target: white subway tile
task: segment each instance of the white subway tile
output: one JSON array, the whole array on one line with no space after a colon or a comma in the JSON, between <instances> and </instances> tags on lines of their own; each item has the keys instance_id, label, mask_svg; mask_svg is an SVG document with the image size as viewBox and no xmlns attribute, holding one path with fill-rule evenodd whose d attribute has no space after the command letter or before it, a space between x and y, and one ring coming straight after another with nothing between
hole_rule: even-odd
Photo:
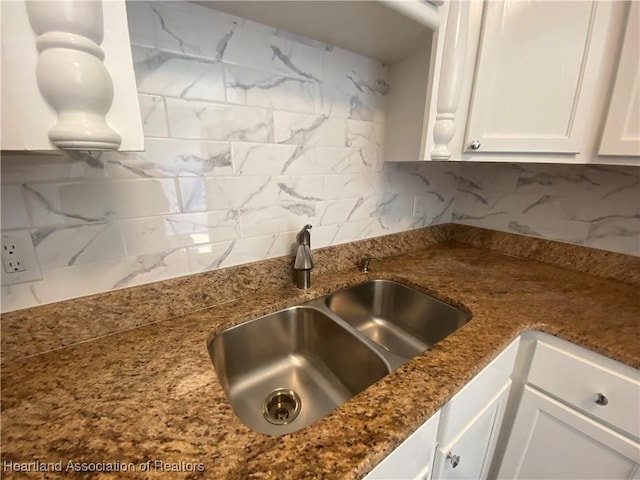
<instances>
[{"instance_id":1,"label":"white subway tile","mask_svg":"<svg viewBox=\"0 0 640 480\"><path fill-rule=\"evenodd\" d=\"M390 88L388 81L389 69L383 66L381 62L340 48L335 48L324 53L324 83L350 94L358 92L386 96Z\"/></svg>"},{"instance_id":2,"label":"white subway tile","mask_svg":"<svg viewBox=\"0 0 640 480\"><path fill-rule=\"evenodd\" d=\"M55 302L131 286L154 282L189 274L188 256L184 248L172 251L134 257L125 257L115 260L97 262L62 268L53 269L45 272L45 278L41 281L28 283L2 288L2 304L3 312L35 305Z\"/></svg>"},{"instance_id":3,"label":"white subway tile","mask_svg":"<svg viewBox=\"0 0 640 480\"><path fill-rule=\"evenodd\" d=\"M582 245L585 241L589 230L589 224L584 222L577 222L545 217L525 216L514 214L511 217L507 225L507 231L530 236Z\"/></svg>"},{"instance_id":4,"label":"white subway tile","mask_svg":"<svg viewBox=\"0 0 640 480\"><path fill-rule=\"evenodd\" d=\"M384 126L381 124L369 122L365 122L356 120L346 120L346 136L345 145L351 147L382 147L384 140Z\"/></svg>"},{"instance_id":5,"label":"white subway tile","mask_svg":"<svg viewBox=\"0 0 640 480\"><path fill-rule=\"evenodd\" d=\"M121 233L120 226L114 222L108 223L93 223L81 225L60 225L36 229L31 232L38 259L43 270L50 270L56 268L68 267L108 260L120 259L125 256L125 251Z\"/></svg>"},{"instance_id":6,"label":"white subway tile","mask_svg":"<svg viewBox=\"0 0 640 480\"><path fill-rule=\"evenodd\" d=\"M357 174L329 175L324 177L324 198L328 200L332 199L347 198L354 197L354 195L365 197L376 195L390 190L391 184L388 177L384 174L373 174Z\"/></svg>"},{"instance_id":7,"label":"white subway tile","mask_svg":"<svg viewBox=\"0 0 640 480\"><path fill-rule=\"evenodd\" d=\"M216 101L225 101L224 66L219 62L193 58L159 50L133 46L132 50L135 74L139 93L194 99Z\"/></svg>"},{"instance_id":8,"label":"white subway tile","mask_svg":"<svg viewBox=\"0 0 640 480\"><path fill-rule=\"evenodd\" d=\"M23 185L25 198L35 226L50 226L73 223L96 222L114 219L149 216L178 212L179 208L174 179L147 179L145 180L127 180L108 182L87 182L35 184L27 184Z\"/></svg>"},{"instance_id":9,"label":"white subway tile","mask_svg":"<svg viewBox=\"0 0 640 480\"><path fill-rule=\"evenodd\" d=\"M117 178L132 178L194 176L223 175L233 174L233 166L229 142L200 141L153 138L147 138L145 142L145 151L124 155L111 153L104 154L103 158L112 177Z\"/></svg>"},{"instance_id":10,"label":"white subway tile","mask_svg":"<svg viewBox=\"0 0 640 480\"><path fill-rule=\"evenodd\" d=\"M293 169L294 164L301 163L305 165L312 162L315 155L312 147L289 145L265 144L239 143L234 142L231 147L234 164L237 173L243 175L278 175L286 173L294 173Z\"/></svg>"},{"instance_id":11,"label":"white subway tile","mask_svg":"<svg viewBox=\"0 0 640 480\"><path fill-rule=\"evenodd\" d=\"M152 2L152 16L154 23L156 42L157 47L167 51L218 60L222 58L227 38L237 26L221 13L211 9L189 3L163 2Z\"/></svg>"},{"instance_id":12,"label":"white subway tile","mask_svg":"<svg viewBox=\"0 0 640 480\"><path fill-rule=\"evenodd\" d=\"M226 92L228 102L246 105L266 107L285 110L304 112L313 112L314 106L314 91L313 84L293 76L255 70L237 66L227 65L226 70Z\"/></svg>"},{"instance_id":13,"label":"white subway tile","mask_svg":"<svg viewBox=\"0 0 640 480\"><path fill-rule=\"evenodd\" d=\"M183 178L179 179L182 198L183 211L191 212L209 210L237 209L249 206L263 206L272 204L277 202L279 197L279 188L277 183L272 177L262 176L251 176L247 177L217 177Z\"/></svg>"},{"instance_id":14,"label":"white subway tile","mask_svg":"<svg viewBox=\"0 0 640 480\"><path fill-rule=\"evenodd\" d=\"M436 225L453 222L452 221L454 210L454 192L448 192L444 191L436 196L432 194L426 195L426 214L424 217L422 226Z\"/></svg>"},{"instance_id":15,"label":"white subway tile","mask_svg":"<svg viewBox=\"0 0 640 480\"><path fill-rule=\"evenodd\" d=\"M0 188L1 198L1 226L2 230L17 229L30 226L30 222L26 207L22 196L21 187L13 185L7 185Z\"/></svg>"},{"instance_id":16,"label":"white subway tile","mask_svg":"<svg viewBox=\"0 0 640 480\"><path fill-rule=\"evenodd\" d=\"M320 201L324 199L324 185L322 176L302 175L298 176L281 176L273 178L278 190L278 197L280 201L289 201L293 202L300 201L306 201L311 202L316 201Z\"/></svg>"},{"instance_id":17,"label":"white subway tile","mask_svg":"<svg viewBox=\"0 0 640 480\"><path fill-rule=\"evenodd\" d=\"M336 244L335 238L339 230L340 226L339 224L333 224L331 225L323 225L313 226L312 235L313 235L311 249L328 247Z\"/></svg>"},{"instance_id":18,"label":"white subway tile","mask_svg":"<svg viewBox=\"0 0 640 480\"><path fill-rule=\"evenodd\" d=\"M612 215L608 218L604 218L588 224L589 227L585 241L585 245L592 247L640 257L640 215L628 217Z\"/></svg>"},{"instance_id":19,"label":"white subway tile","mask_svg":"<svg viewBox=\"0 0 640 480\"><path fill-rule=\"evenodd\" d=\"M264 174L285 174L294 175L298 174L319 175L331 173L362 173L381 172L383 164L383 160L378 149L365 147L361 148L333 147L314 145L282 145L233 143L232 150L237 173L245 175Z\"/></svg>"},{"instance_id":20,"label":"white subway tile","mask_svg":"<svg viewBox=\"0 0 640 480\"><path fill-rule=\"evenodd\" d=\"M384 122L385 116L384 108L385 102L385 96L356 91L348 93L344 91L325 84L317 84L315 87L315 113L332 117L359 120L370 122Z\"/></svg>"},{"instance_id":21,"label":"white subway tile","mask_svg":"<svg viewBox=\"0 0 640 480\"><path fill-rule=\"evenodd\" d=\"M364 219L347 222L341 225L336 235L334 240L336 244L345 243L383 235L391 233L390 228L384 225L383 221L379 218L368 218Z\"/></svg>"},{"instance_id":22,"label":"white subway tile","mask_svg":"<svg viewBox=\"0 0 640 480\"><path fill-rule=\"evenodd\" d=\"M519 177L523 171L522 164L496 164L474 163L470 162L464 164L461 169L458 184L458 189L474 192L479 194L485 196L491 192L511 192L516 190Z\"/></svg>"},{"instance_id":23,"label":"white subway tile","mask_svg":"<svg viewBox=\"0 0 640 480\"><path fill-rule=\"evenodd\" d=\"M123 235L128 255L140 255L152 252L161 252L176 248L222 241L239 237L240 229L238 213L232 210L226 211L206 212L127 220L122 222Z\"/></svg>"},{"instance_id":24,"label":"white subway tile","mask_svg":"<svg viewBox=\"0 0 640 480\"><path fill-rule=\"evenodd\" d=\"M408 180L407 189L413 193L420 193L431 192L436 193L455 192L456 190L460 166L458 162L451 164L432 162L414 163L399 163L397 173L400 175L406 175Z\"/></svg>"},{"instance_id":25,"label":"white subway tile","mask_svg":"<svg viewBox=\"0 0 640 480\"><path fill-rule=\"evenodd\" d=\"M507 225L511 218L511 214L507 212L491 212L479 214L466 212L465 209L460 206L457 197L454 206L454 211L452 217L454 223L501 231L507 231Z\"/></svg>"},{"instance_id":26,"label":"white subway tile","mask_svg":"<svg viewBox=\"0 0 640 480\"><path fill-rule=\"evenodd\" d=\"M166 115L164 102L162 96L138 95L141 114L144 135L154 137L164 137L168 136Z\"/></svg>"},{"instance_id":27,"label":"white subway tile","mask_svg":"<svg viewBox=\"0 0 640 480\"><path fill-rule=\"evenodd\" d=\"M3 185L12 184L21 184L25 182L37 182L60 181L102 179L109 178L109 174L101 158L103 152L68 151L66 152L58 152L30 154L26 153L14 154L2 152L1 173L0 177Z\"/></svg>"},{"instance_id":28,"label":"white subway tile","mask_svg":"<svg viewBox=\"0 0 640 480\"><path fill-rule=\"evenodd\" d=\"M110 289L115 289L150 283L189 274L189 267L186 249L177 249L158 253L146 254L133 257L126 257L106 269L106 279L112 285Z\"/></svg>"},{"instance_id":29,"label":"white subway tile","mask_svg":"<svg viewBox=\"0 0 640 480\"><path fill-rule=\"evenodd\" d=\"M274 53L271 47L272 43L272 36L259 31L238 26L228 36L224 48L222 58L225 63L239 65L253 68L264 71L270 70Z\"/></svg>"},{"instance_id":30,"label":"white subway tile","mask_svg":"<svg viewBox=\"0 0 640 480\"><path fill-rule=\"evenodd\" d=\"M364 198L353 198L322 201L316 203L316 216L312 222L316 226L325 226L344 223L352 219L353 215L356 214L364 202Z\"/></svg>"},{"instance_id":31,"label":"white subway tile","mask_svg":"<svg viewBox=\"0 0 640 480\"><path fill-rule=\"evenodd\" d=\"M256 237L245 238L224 242L193 247L189 249L189 256L192 272L197 273L266 259L293 253L293 245L295 241L295 232L290 232L281 232L276 234Z\"/></svg>"},{"instance_id":32,"label":"white subway tile","mask_svg":"<svg viewBox=\"0 0 640 480\"><path fill-rule=\"evenodd\" d=\"M312 145L347 146L346 132L346 120L317 115L275 111L274 113L275 131L275 142L280 143L300 145Z\"/></svg>"},{"instance_id":33,"label":"white subway tile","mask_svg":"<svg viewBox=\"0 0 640 480\"><path fill-rule=\"evenodd\" d=\"M0 304L2 307L2 313L16 310L23 309L39 305L43 301L34 293L34 285L40 284L42 282L30 282L14 285L2 286L0 290L1 295ZM53 299L52 301L57 301L57 299Z\"/></svg>"},{"instance_id":34,"label":"white subway tile","mask_svg":"<svg viewBox=\"0 0 640 480\"><path fill-rule=\"evenodd\" d=\"M288 202L265 207L249 208L241 210L241 216L242 236L247 237L267 235L287 231L292 231L298 229L302 225L310 223L316 214L315 205L311 202Z\"/></svg>"},{"instance_id":35,"label":"white subway tile","mask_svg":"<svg viewBox=\"0 0 640 480\"><path fill-rule=\"evenodd\" d=\"M273 119L271 110L262 108L200 102L170 98L166 99L172 137L216 140L262 142L268 143L273 141Z\"/></svg>"},{"instance_id":36,"label":"white subway tile","mask_svg":"<svg viewBox=\"0 0 640 480\"><path fill-rule=\"evenodd\" d=\"M384 161L380 150L376 148L364 147L355 148L347 147L315 147L317 165L316 170L312 173L377 173L383 170Z\"/></svg>"},{"instance_id":37,"label":"white subway tile","mask_svg":"<svg viewBox=\"0 0 640 480\"><path fill-rule=\"evenodd\" d=\"M321 49L306 45L280 36L281 37L271 37L272 62L272 69L290 76L296 77L316 83L321 83L323 74L323 56L324 52Z\"/></svg>"},{"instance_id":38,"label":"white subway tile","mask_svg":"<svg viewBox=\"0 0 640 480\"><path fill-rule=\"evenodd\" d=\"M155 40L154 14L150 6L155 2L141 1L126 1L126 9L130 40L133 45L138 45L150 47L154 47L156 43Z\"/></svg>"}]
</instances>

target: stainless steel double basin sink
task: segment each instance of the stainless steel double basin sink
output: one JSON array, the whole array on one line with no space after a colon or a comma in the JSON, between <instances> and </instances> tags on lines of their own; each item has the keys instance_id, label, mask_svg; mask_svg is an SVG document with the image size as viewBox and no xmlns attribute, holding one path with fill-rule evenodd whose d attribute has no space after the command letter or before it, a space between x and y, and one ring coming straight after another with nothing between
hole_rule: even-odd
<instances>
[{"instance_id":1,"label":"stainless steel double basin sink","mask_svg":"<svg viewBox=\"0 0 640 480\"><path fill-rule=\"evenodd\" d=\"M386 280L371 280L320 298L245 322L217 334L209 341L208 350L220 382L237 416L251 429L268 435L280 435L293 432L311 424L409 360L444 338L469 321L471 314L402 284Z\"/></svg>"}]
</instances>

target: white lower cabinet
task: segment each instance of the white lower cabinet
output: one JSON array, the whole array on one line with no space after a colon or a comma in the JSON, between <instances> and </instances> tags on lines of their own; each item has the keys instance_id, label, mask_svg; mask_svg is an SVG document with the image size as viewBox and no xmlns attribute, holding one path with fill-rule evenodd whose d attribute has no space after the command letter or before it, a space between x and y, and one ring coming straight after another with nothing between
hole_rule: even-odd
<instances>
[{"instance_id":1,"label":"white lower cabinet","mask_svg":"<svg viewBox=\"0 0 640 480\"><path fill-rule=\"evenodd\" d=\"M640 371L573 344L545 334L533 334L535 344L522 395L517 407L498 473L498 479L514 479L640 479Z\"/></svg>"},{"instance_id":2,"label":"white lower cabinet","mask_svg":"<svg viewBox=\"0 0 640 480\"><path fill-rule=\"evenodd\" d=\"M512 381L507 381L498 393L472 420L451 443L439 446L436 451L433 478L445 480L462 479L486 479L488 470L495 446L510 387Z\"/></svg>"},{"instance_id":3,"label":"white lower cabinet","mask_svg":"<svg viewBox=\"0 0 640 480\"><path fill-rule=\"evenodd\" d=\"M527 332L516 340L368 475L366 479L475 480L491 478L545 480L557 479L594 480L640 479L640 371L553 336L537 332Z\"/></svg>"},{"instance_id":4,"label":"white lower cabinet","mask_svg":"<svg viewBox=\"0 0 640 480\"><path fill-rule=\"evenodd\" d=\"M441 478L452 478L479 479L478 473L486 477L486 471L494 450L511 382L509 378L512 371L520 339L516 339L513 343L475 377L441 409L367 475L365 480L425 480ZM461 457L454 469L447 457L449 451Z\"/></svg>"},{"instance_id":5,"label":"white lower cabinet","mask_svg":"<svg viewBox=\"0 0 640 480\"><path fill-rule=\"evenodd\" d=\"M591 479L598 480L631 479L638 478L639 446L636 442L622 435L529 386L525 387L498 476L502 479Z\"/></svg>"},{"instance_id":6,"label":"white lower cabinet","mask_svg":"<svg viewBox=\"0 0 640 480\"><path fill-rule=\"evenodd\" d=\"M437 412L386 458L371 472L365 478L369 480L397 480L401 479L420 480L427 480L431 478L431 469L433 462L440 412Z\"/></svg>"}]
</instances>

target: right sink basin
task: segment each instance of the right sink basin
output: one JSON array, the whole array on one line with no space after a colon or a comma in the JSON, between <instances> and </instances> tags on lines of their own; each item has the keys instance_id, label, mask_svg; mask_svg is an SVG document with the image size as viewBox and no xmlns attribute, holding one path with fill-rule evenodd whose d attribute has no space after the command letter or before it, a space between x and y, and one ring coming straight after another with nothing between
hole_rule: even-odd
<instances>
[{"instance_id":1,"label":"right sink basin","mask_svg":"<svg viewBox=\"0 0 640 480\"><path fill-rule=\"evenodd\" d=\"M330 310L364 335L390 352L405 358L412 358L455 331L470 320L471 314L397 282L386 280L372 280L334 293L325 298L326 305Z\"/></svg>"}]
</instances>

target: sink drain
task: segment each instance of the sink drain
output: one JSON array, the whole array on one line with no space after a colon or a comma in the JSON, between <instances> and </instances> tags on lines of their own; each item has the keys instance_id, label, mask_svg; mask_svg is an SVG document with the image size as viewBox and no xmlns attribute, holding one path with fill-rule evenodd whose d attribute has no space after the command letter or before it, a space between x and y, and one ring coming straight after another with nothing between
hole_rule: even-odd
<instances>
[{"instance_id":1,"label":"sink drain","mask_svg":"<svg viewBox=\"0 0 640 480\"><path fill-rule=\"evenodd\" d=\"M300 398L293 390L287 389L276 389L267 395L264 400L262 406L262 413L265 419L269 422L276 425L284 425L293 421L299 414L301 407L301 402Z\"/></svg>"}]
</instances>

